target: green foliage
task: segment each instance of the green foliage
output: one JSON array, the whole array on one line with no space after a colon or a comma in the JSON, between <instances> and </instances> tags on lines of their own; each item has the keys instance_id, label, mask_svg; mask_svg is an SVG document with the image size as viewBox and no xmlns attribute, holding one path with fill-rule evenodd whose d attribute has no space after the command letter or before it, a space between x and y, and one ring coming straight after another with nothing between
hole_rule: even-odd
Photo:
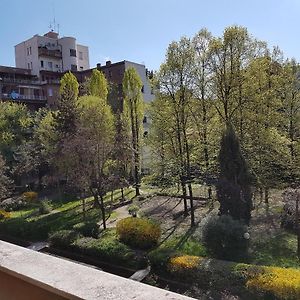
<instances>
[{"instance_id":1,"label":"green foliage","mask_svg":"<svg viewBox=\"0 0 300 300\"><path fill-rule=\"evenodd\" d=\"M39 204L39 213L42 214L47 214L51 212L52 210L51 202L48 200L44 200L46 199L42 200Z\"/></svg>"},{"instance_id":2,"label":"green foliage","mask_svg":"<svg viewBox=\"0 0 300 300\"><path fill-rule=\"evenodd\" d=\"M104 100L108 99L107 98L108 92L108 88L107 81L103 73L96 69L95 68L92 72L92 76L90 77L89 86L89 94L93 96L96 96Z\"/></svg>"},{"instance_id":3,"label":"green foliage","mask_svg":"<svg viewBox=\"0 0 300 300\"><path fill-rule=\"evenodd\" d=\"M123 81L123 93L125 97L122 115L123 120L131 137L131 143L130 147L132 150L133 160L133 164L132 168L134 171L133 178L134 176L134 182L136 189L136 194L139 195L140 177L140 168L141 160L140 162L141 142L142 136L141 134L142 124L144 113L144 106L142 94L141 90L143 85L142 81L137 72L133 67L132 67L125 70Z\"/></svg>"},{"instance_id":4,"label":"green foliage","mask_svg":"<svg viewBox=\"0 0 300 300\"><path fill-rule=\"evenodd\" d=\"M80 222L82 223L75 224L73 227L74 231L75 230L85 237L90 237L97 238L99 234L99 225L95 222Z\"/></svg>"},{"instance_id":5,"label":"green foliage","mask_svg":"<svg viewBox=\"0 0 300 300\"><path fill-rule=\"evenodd\" d=\"M120 265L125 266L137 268L143 267L144 263L143 259L136 257L134 251L129 248L129 247L118 241L115 235L115 231L108 230L97 239L87 237L78 239L73 243L73 247L79 251L85 254L96 258L105 262L109 262L115 264L119 263Z\"/></svg>"},{"instance_id":6,"label":"green foliage","mask_svg":"<svg viewBox=\"0 0 300 300\"><path fill-rule=\"evenodd\" d=\"M14 150L20 145L27 141L31 131L32 119L30 115L29 111L25 105L18 104L10 102L0 102L0 153L6 161L7 165L10 167L14 164Z\"/></svg>"},{"instance_id":7,"label":"green foliage","mask_svg":"<svg viewBox=\"0 0 300 300\"><path fill-rule=\"evenodd\" d=\"M140 207L134 204L133 204L129 206L128 209L129 214L133 216L137 216L136 215L140 208L138 208Z\"/></svg>"},{"instance_id":8,"label":"green foliage","mask_svg":"<svg viewBox=\"0 0 300 300\"><path fill-rule=\"evenodd\" d=\"M252 200L252 196L250 184L252 179L245 160L241 152L239 141L232 126L228 125L222 137L219 156L220 178L217 188L217 197L220 204L220 214L230 214L235 220L244 220L248 225L251 217L251 211L253 207Z\"/></svg>"},{"instance_id":9,"label":"green foliage","mask_svg":"<svg viewBox=\"0 0 300 300\"><path fill-rule=\"evenodd\" d=\"M66 248L70 247L73 242L79 238L79 233L73 230L60 230L50 235L49 240L52 246L60 248Z\"/></svg>"},{"instance_id":10,"label":"green foliage","mask_svg":"<svg viewBox=\"0 0 300 300\"><path fill-rule=\"evenodd\" d=\"M6 198L8 198L11 193L11 188L12 182L8 176L7 175L8 169L3 158L1 154L0 155L0 201Z\"/></svg>"},{"instance_id":11,"label":"green foliage","mask_svg":"<svg viewBox=\"0 0 300 300\"><path fill-rule=\"evenodd\" d=\"M247 232L247 228L237 220L234 220L229 216L224 215L219 217L211 217L204 226L203 231L203 242L206 247L212 255L218 258L236 261L247 258L248 240L244 238L244 234Z\"/></svg>"},{"instance_id":12,"label":"green foliage","mask_svg":"<svg viewBox=\"0 0 300 300\"><path fill-rule=\"evenodd\" d=\"M77 115L76 103L78 96L78 91L79 85L75 76L69 71L69 72L65 74L62 78L60 82L60 100L58 104L58 112L55 118L56 125L59 135L65 136L69 134L74 133L76 129Z\"/></svg>"},{"instance_id":13,"label":"green foliage","mask_svg":"<svg viewBox=\"0 0 300 300\"><path fill-rule=\"evenodd\" d=\"M157 224L147 219L135 218L130 217L121 220L118 222L116 227L117 233L121 241L131 246L142 249L147 249L152 247L157 244L161 234L160 226Z\"/></svg>"}]
</instances>

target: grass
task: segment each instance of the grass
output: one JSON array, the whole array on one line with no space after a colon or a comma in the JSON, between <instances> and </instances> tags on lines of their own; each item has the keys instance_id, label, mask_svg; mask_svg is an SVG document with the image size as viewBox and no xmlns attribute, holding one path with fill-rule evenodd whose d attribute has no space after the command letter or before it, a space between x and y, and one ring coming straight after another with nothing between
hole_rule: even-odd
<instances>
[{"instance_id":1,"label":"grass","mask_svg":"<svg viewBox=\"0 0 300 300\"><path fill-rule=\"evenodd\" d=\"M297 239L296 235L282 231L276 235L272 237L266 238L254 244L251 255L251 263L253 264L273 266L287 267L300 268L300 262L296 255L297 247Z\"/></svg>"},{"instance_id":2,"label":"grass","mask_svg":"<svg viewBox=\"0 0 300 300\"><path fill-rule=\"evenodd\" d=\"M82 200L78 199L65 201L63 198L59 200L51 203L51 205L53 210L48 214L40 215L38 211L38 204L34 203L31 206L11 213L11 218L4 221L0 222L0 233L7 234L17 238L25 239L34 241L47 239L48 235L54 232L61 230L71 229L74 225L83 221L82 204ZM86 220L97 222L101 221L101 213L99 209L92 206L93 198L91 197L86 199ZM128 199L134 198L134 190L131 188L126 188L124 193ZM114 194L114 201L119 201L121 197L121 192L117 190ZM110 200L110 192L105 196L104 200L107 204ZM109 218L117 218L117 213L112 211Z\"/></svg>"}]
</instances>

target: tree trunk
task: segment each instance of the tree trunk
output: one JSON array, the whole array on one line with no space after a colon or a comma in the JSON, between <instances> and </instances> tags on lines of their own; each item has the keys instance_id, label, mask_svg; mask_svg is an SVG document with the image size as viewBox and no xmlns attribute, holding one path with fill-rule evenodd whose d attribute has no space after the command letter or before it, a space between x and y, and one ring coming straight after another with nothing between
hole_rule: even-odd
<instances>
[{"instance_id":1,"label":"tree trunk","mask_svg":"<svg viewBox=\"0 0 300 300\"><path fill-rule=\"evenodd\" d=\"M264 200L265 204L269 204L269 189L267 188L265 188L265 200L264 198L265 202Z\"/></svg>"},{"instance_id":2,"label":"tree trunk","mask_svg":"<svg viewBox=\"0 0 300 300\"><path fill-rule=\"evenodd\" d=\"M187 199L187 193L186 186L184 182L181 182L182 194L183 194L184 210L184 214L187 215L188 215Z\"/></svg>"},{"instance_id":3,"label":"tree trunk","mask_svg":"<svg viewBox=\"0 0 300 300\"><path fill-rule=\"evenodd\" d=\"M86 207L85 198L83 198L82 201L83 215L84 222L86 219Z\"/></svg>"},{"instance_id":4,"label":"tree trunk","mask_svg":"<svg viewBox=\"0 0 300 300\"><path fill-rule=\"evenodd\" d=\"M296 202L296 211L295 216L296 220L295 220L297 235L297 256L300 261L300 232L299 215L299 206L300 196L298 191L297 195Z\"/></svg>"},{"instance_id":5,"label":"tree trunk","mask_svg":"<svg viewBox=\"0 0 300 300\"><path fill-rule=\"evenodd\" d=\"M193 201L193 197L192 186L190 182L188 185L189 194L190 198L190 202L191 216L191 227L195 226L194 210Z\"/></svg>"},{"instance_id":6,"label":"tree trunk","mask_svg":"<svg viewBox=\"0 0 300 300\"><path fill-rule=\"evenodd\" d=\"M111 203L113 203L114 199L114 191L112 189L111 194Z\"/></svg>"},{"instance_id":7,"label":"tree trunk","mask_svg":"<svg viewBox=\"0 0 300 300\"><path fill-rule=\"evenodd\" d=\"M124 190L122 186L121 191L121 200L124 201Z\"/></svg>"},{"instance_id":8,"label":"tree trunk","mask_svg":"<svg viewBox=\"0 0 300 300\"><path fill-rule=\"evenodd\" d=\"M102 195L100 195L100 207L102 216L103 224L103 228L105 231L106 227L106 222L105 213L104 200Z\"/></svg>"}]
</instances>

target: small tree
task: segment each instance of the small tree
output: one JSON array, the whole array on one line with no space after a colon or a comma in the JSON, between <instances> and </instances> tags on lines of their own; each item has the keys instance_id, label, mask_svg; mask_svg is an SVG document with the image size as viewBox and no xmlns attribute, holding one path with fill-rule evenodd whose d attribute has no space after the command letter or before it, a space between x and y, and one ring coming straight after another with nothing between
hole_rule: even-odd
<instances>
[{"instance_id":1,"label":"small tree","mask_svg":"<svg viewBox=\"0 0 300 300\"><path fill-rule=\"evenodd\" d=\"M220 176L217 188L217 197L220 204L220 215L231 215L233 219L245 221L248 225L251 217L252 203L251 181L252 179L248 167L240 149L240 144L232 126L228 125L223 135L221 142L219 157Z\"/></svg>"}]
</instances>

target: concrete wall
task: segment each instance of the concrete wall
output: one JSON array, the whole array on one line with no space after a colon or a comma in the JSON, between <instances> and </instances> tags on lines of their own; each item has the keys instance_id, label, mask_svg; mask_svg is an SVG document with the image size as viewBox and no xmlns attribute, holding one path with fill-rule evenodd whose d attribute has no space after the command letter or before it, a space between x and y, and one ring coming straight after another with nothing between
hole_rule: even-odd
<instances>
[{"instance_id":1,"label":"concrete wall","mask_svg":"<svg viewBox=\"0 0 300 300\"><path fill-rule=\"evenodd\" d=\"M55 300L71 299L108 300L130 300L134 299L153 300L187 300L191 298L143 284L132 280L127 279L88 267L77 263L40 253L5 242L0 241L0 300L46 300L50 299Z\"/></svg>"},{"instance_id":2,"label":"concrete wall","mask_svg":"<svg viewBox=\"0 0 300 300\"><path fill-rule=\"evenodd\" d=\"M49 32L46 36L36 35L29 39L15 46L15 61L18 68L32 69L32 74L40 76L40 70L60 72L71 70L72 65L76 66L78 71L89 69L89 51L87 46L79 45L76 44L76 39L72 37L55 38L55 33L53 37L49 37ZM48 50L58 50L62 51L62 58L49 56L39 56L38 47L47 47ZM76 52L76 56L70 56L70 49L74 49ZM30 55L28 55L27 49L31 47ZM79 59L79 52L82 52L82 59ZM41 65L41 61L43 61L43 68ZM81 70L80 67L84 67Z\"/></svg>"},{"instance_id":3,"label":"concrete wall","mask_svg":"<svg viewBox=\"0 0 300 300\"><path fill-rule=\"evenodd\" d=\"M144 87L143 97L145 102L147 103L151 102L154 98L154 96L151 92L151 87L149 83L149 81L146 74L146 70L144 65L131 62L127 61L125 61L125 69L126 69L130 67L134 67L137 71L143 83Z\"/></svg>"},{"instance_id":4,"label":"concrete wall","mask_svg":"<svg viewBox=\"0 0 300 300\"><path fill-rule=\"evenodd\" d=\"M85 46L77 44L76 46L77 52L77 65L78 71L86 70L90 68L89 63L89 50L87 46ZM81 55L82 53L82 57Z\"/></svg>"}]
</instances>

